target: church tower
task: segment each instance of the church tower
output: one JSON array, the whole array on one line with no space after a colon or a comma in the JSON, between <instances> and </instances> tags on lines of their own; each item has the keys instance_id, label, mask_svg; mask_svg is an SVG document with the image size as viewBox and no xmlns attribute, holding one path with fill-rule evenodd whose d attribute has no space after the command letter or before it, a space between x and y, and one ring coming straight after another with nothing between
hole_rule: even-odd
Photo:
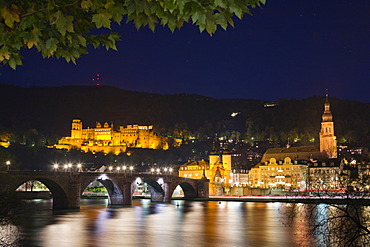
<instances>
[{"instance_id":1,"label":"church tower","mask_svg":"<svg viewBox=\"0 0 370 247\"><path fill-rule=\"evenodd\" d=\"M324 112L322 116L321 130L319 135L320 137L320 152L325 152L328 156L328 158L337 158L337 144L336 137L334 134L334 123L332 120L332 115L330 109L330 104L328 100L328 93L326 93L326 98L324 106Z\"/></svg>"}]
</instances>

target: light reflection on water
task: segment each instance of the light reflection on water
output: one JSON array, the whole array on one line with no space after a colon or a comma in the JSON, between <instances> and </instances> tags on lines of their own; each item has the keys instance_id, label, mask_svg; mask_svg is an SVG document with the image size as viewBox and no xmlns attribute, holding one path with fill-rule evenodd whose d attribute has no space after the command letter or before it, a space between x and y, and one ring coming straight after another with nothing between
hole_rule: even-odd
<instances>
[{"instance_id":1,"label":"light reflection on water","mask_svg":"<svg viewBox=\"0 0 370 247\"><path fill-rule=\"evenodd\" d=\"M209 201L203 202L189 202L177 200L169 204L152 203L148 200L134 200L132 206L120 207L109 207L106 200L96 200L86 199L82 201L81 210L52 211L50 201L37 202L37 209L22 216L19 226L22 238L20 246L34 246L47 247L51 246L66 247L76 246L83 247L118 246L150 246L173 247L202 246L206 247L243 246L285 246L314 246L308 241L302 243L303 237L299 235L296 227L284 226L282 219L283 213L289 206L284 203L222 202Z\"/></svg>"}]
</instances>

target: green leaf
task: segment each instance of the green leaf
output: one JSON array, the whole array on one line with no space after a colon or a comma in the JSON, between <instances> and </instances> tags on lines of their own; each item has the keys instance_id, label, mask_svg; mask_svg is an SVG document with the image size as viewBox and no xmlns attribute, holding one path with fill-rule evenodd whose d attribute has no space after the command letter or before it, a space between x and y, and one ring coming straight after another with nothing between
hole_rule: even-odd
<instances>
[{"instance_id":1,"label":"green leaf","mask_svg":"<svg viewBox=\"0 0 370 247\"><path fill-rule=\"evenodd\" d=\"M120 23L122 20L124 14L126 14L126 13L125 9L121 6L116 6L116 7L111 9L110 12L111 10L112 17L115 22Z\"/></svg>"},{"instance_id":2,"label":"green leaf","mask_svg":"<svg viewBox=\"0 0 370 247\"><path fill-rule=\"evenodd\" d=\"M110 29L111 28L110 23L111 23L110 18L113 16L109 14L109 13L105 11L106 12L97 13L99 14L94 14L91 21L95 23L97 28L105 27Z\"/></svg>"},{"instance_id":3,"label":"green leaf","mask_svg":"<svg viewBox=\"0 0 370 247\"><path fill-rule=\"evenodd\" d=\"M215 6L218 6L222 8L226 8L227 7L224 1L222 0L215 0Z\"/></svg>"},{"instance_id":4,"label":"green leaf","mask_svg":"<svg viewBox=\"0 0 370 247\"><path fill-rule=\"evenodd\" d=\"M104 6L105 9L109 9L114 7L115 6L115 2L112 0L108 0L106 4Z\"/></svg>"},{"instance_id":5,"label":"green leaf","mask_svg":"<svg viewBox=\"0 0 370 247\"><path fill-rule=\"evenodd\" d=\"M45 45L46 49L47 56L49 57L54 54L54 53L57 49L58 40L54 38L52 38L47 40Z\"/></svg>"},{"instance_id":6,"label":"green leaf","mask_svg":"<svg viewBox=\"0 0 370 247\"><path fill-rule=\"evenodd\" d=\"M74 20L73 16L67 16L66 19L66 31L70 32L74 32L73 21Z\"/></svg>"},{"instance_id":7,"label":"green leaf","mask_svg":"<svg viewBox=\"0 0 370 247\"><path fill-rule=\"evenodd\" d=\"M215 15L216 19L216 23L221 26L224 30L226 30L228 26L228 23L224 15L219 13L216 13Z\"/></svg>"},{"instance_id":8,"label":"green leaf","mask_svg":"<svg viewBox=\"0 0 370 247\"><path fill-rule=\"evenodd\" d=\"M83 47L86 47L86 40L83 36L78 34L77 37L80 43Z\"/></svg>"},{"instance_id":9,"label":"green leaf","mask_svg":"<svg viewBox=\"0 0 370 247\"><path fill-rule=\"evenodd\" d=\"M239 19L242 19L243 15L243 11L242 10L239 6L235 5L231 5L230 7L230 11L236 15Z\"/></svg>"},{"instance_id":10,"label":"green leaf","mask_svg":"<svg viewBox=\"0 0 370 247\"><path fill-rule=\"evenodd\" d=\"M11 60L10 58L8 63L10 67L14 70L16 69L16 63L15 59L11 58Z\"/></svg>"},{"instance_id":11,"label":"green leaf","mask_svg":"<svg viewBox=\"0 0 370 247\"><path fill-rule=\"evenodd\" d=\"M64 36L65 36L67 27L66 23L67 21L65 17L62 13L61 11L57 11L55 14L55 24L58 31Z\"/></svg>"}]
</instances>

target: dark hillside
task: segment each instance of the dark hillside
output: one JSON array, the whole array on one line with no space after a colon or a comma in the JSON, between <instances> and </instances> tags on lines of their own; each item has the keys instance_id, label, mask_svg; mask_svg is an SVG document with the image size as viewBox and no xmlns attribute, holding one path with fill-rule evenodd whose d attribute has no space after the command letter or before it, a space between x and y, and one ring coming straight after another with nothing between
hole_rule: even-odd
<instances>
[{"instance_id":1,"label":"dark hillside","mask_svg":"<svg viewBox=\"0 0 370 247\"><path fill-rule=\"evenodd\" d=\"M264 107L264 101L241 99L217 99L196 95L161 95L129 91L107 86L85 86L39 87L25 88L6 85L0 85L1 98L0 115L0 127L13 133L35 129L39 133L48 136L67 136L70 132L70 126L72 118L78 118L82 120L85 127L93 127L97 121L104 122L113 122L117 126L137 123L142 125L153 124L157 132L161 134L184 137L191 135L201 138L211 137L217 132L219 136L225 136L229 138L245 138L249 140L264 140L268 139L275 143L282 145L295 142L303 144L317 142L323 108L324 97L313 97L302 100L282 99L273 107ZM335 132L339 142L347 141L361 145L370 145L370 104L352 101L330 98L331 108L335 124ZM235 117L230 117L233 112L238 113Z\"/></svg>"}]
</instances>

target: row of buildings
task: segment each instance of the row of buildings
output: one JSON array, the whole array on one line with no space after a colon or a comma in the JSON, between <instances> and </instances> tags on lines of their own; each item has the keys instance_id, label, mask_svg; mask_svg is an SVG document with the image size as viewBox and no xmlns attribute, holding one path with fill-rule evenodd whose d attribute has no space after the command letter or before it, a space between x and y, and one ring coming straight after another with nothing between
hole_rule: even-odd
<instances>
[{"instance_id":1,"label":"row of buildings","mask_svg":"<svg viewBox=\"0 0 370 247\"><path fill-rule=\"evenodd\" d=\"M320 147L310 146L275 148L270 148L263 155L260 162L249 170L241 170L232 165L232 155L227 149L217 153L213 150L209 156L209 162L203 161L190 161L180 167L179 172L180 177L200 178L204 177L210 180L210 194L216 195L228 193L231 193L233 187L246 187L251 188L300 191L344 191L350 188L364 189L362 185L368 177L370 168L370 164L359 164L355 161L350 163L343 159L339 159L337 153L337 141L334 132L334 124L329 102L327 94L324 106L324 112L322 116L321 129L319 134L320 142Z\"/></svg>"}]
</instances>

